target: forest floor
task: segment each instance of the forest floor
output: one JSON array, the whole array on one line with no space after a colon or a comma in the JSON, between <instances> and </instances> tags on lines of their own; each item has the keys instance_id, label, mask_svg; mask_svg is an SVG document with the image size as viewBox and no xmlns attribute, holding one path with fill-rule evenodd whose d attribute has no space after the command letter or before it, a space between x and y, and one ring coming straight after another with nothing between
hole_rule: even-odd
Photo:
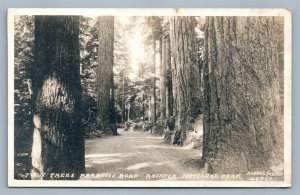
<instances>
[{"instance_id":1,"label":"forest floor","mask_svg":"<svg viewBox=\"0 0 300 195\"><path fill-rule=\"evenodd\" d=\"M86 176L81 179L120 180L124 179L129 180L177 180L186 174L201 173L199 165L199 160L201 157L201 150L191 149L187 147L182 147L165 144L163 138L144 132L135 132L125 131L122 129L118 129L119 136L112 136L101 138L97 138L86 140L86 156Z\"/></svg>"}]
</instances>

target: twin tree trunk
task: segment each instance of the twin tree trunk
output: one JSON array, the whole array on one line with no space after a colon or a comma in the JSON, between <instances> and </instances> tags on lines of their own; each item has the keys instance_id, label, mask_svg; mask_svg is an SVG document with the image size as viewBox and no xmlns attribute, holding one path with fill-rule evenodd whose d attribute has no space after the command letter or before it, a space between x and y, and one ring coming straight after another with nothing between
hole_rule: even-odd
<instances>
[{"instance_id":1,"label":"twin tree trunk","mask_svg":"<svg viewBox=\"0 0 300 195\"><path fill-rule=\"evenodd\" d=\"M176 124L176 129L173 144L178 144L183 145L186 138L186 134L188 130L188 126L200 113L201 104L200 97L200 84L199 65L197 62L196 41L195 26L196 22L194 17L172 17L170 20L170 36L171 58L172 74L174 105L174 113Z\"/></svg>"},{"instance_id":2,"label":"twin tree trunk","mask_svg":"<svg viewBox=\"0 0 300 195\"><path fill-rule=\"evenodd\" d=\"M280 116L279 79L279 70L277 50L276 33L274 30L274 18L270 17L207 17L205 33L205 39L204 86L204 140L202 162L208 165L209 171L213 172L234 173L234 172L241 173L251 170L266 168L279 161L282 154L283 143L279 141L284 139L280 137L282 126L282 122Z\"/></svg>"},{"instance_id":3,"label":"twin tree trunk","mask_svg":"<svg viewBox=\"0 0 300 195\"><path fill-rule=\"evenodd\" d=\"M113 61L114 41L114 16L102 16L98 18L99 24L99 38L98 36L99 43L98 58L99 64L97 70L97 111L98 109L97 116L97 121L99 128L107 133L109 133L111 130L113 134L117 134L116 129L113 124L114 124L114 107L113 100L114 102L113 96L114 98L113 91L113 67L114 59Z\"/></svg>"},{"instance_id":4,"label":"twin tree trunk","mask_svg":"<svg viewBox=\"0 0 300 195\"><path fill-rule=\"evenodd\" d=\"M35 64L33 74L33 105L34 115L33 119L34 125L34 129L32 151L32 173L46 174L42 179L60 179L58 178L51 178L51 173L68 173L71 179L77 179L85 169L84 150L84 132L81 123L81 106L82 92L80 83L79 46L79 16L35 16L35 37L34 56Z\"/></svg>"}]
</instances>

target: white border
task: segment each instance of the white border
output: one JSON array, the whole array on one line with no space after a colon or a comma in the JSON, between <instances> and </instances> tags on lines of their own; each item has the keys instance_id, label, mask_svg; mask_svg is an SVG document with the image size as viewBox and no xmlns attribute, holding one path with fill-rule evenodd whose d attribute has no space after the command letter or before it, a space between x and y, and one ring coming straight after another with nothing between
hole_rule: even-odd
<instances>
[{"instance_id":1,"label":"white border","mask_svg":"<svg viewBox=\"0 0 300 195\"><path fill-rule=\"evenodd\" d=\"M291 140L291 131L292 117L291 119L292 107L291 101L292 93L292 76L291 72L292 68L292 19L291 21L292 11L285 9L184 9L159 9L155 8L117 9L78 9L70 8L41 9L37 8L33 9L11 9L8 10L8 186L13 187L291 187ZM14 180L14 148L14 61L14 15L80 15L93 16L97 15L126 16L213 16L284 16L284 181L267 182L241 181L55 181L33 180Z\"/></svg>"}]
</instances>

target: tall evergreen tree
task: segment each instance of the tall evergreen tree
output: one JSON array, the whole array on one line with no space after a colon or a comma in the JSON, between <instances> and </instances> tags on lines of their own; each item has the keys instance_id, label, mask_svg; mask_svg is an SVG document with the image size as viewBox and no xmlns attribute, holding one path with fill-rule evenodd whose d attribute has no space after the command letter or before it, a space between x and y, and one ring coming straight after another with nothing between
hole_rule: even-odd
<instances>
[{"instance_id":1,"label":"tall evergreen tree","mask_svg":"<svg viewBox=\"0 0 300 195\"><path fill-rule=\"evenodd\" d=\"M174 137L173 144L183 144L186 138L186 134L188 130L188 126L200 113L201 102L200 101L200 81L199 66L197 62L197 54L195 44L196 43L195 26L196 22L194 17L172 17L170 20L170 39L171 55L172 77L172 84L174 100L174 108L176 119L176 131Z\"/></svg>"},{"instance_id":2,"label":"tall evergreen tree","mask_svg":"<svg viewBox=\"0 0 300 195\"><path fill-rule=\"evenodd\" d=\"M167 42L163 36L161 40L162 44L162 59L161 63L160 78L160 85L161 103L160 107L161 113L160 118L162 121L166 119L166 84L166 75L167 57L168 57L166 53L167 52L166 47Z\"/></svg>"},{"instance_id":3,"label":"tall evergreen tree","mask_svg":"<svg viewBox=\"0 0 300 195\"><path fill-rule=\"evenodd\" d=\"M173 116L173 98L172 79L172 71L171 66L170 47L170 38L168 34L165 38L165 57L164 55L166 69L165 73L166 91L166 116L167 120L170 116Z\"/></svg>"},{"instance_id":4,"label":"tall evergreen tree","mask_svg":"<svg viewBox=\"0 0 300 195\"><path fill-rule=\"evenodd\" d=\"M152 26L152 62L152 66L151 70L152 76L152 80L150 104L150 121L153 123L157 122L156 121L156 75L155 77L156 71L156 61L157 45L156 40L157 42L157 38L155 30L155 26ZM154 18L153 21L154 23Z\"/></svg>"},{"instance_id":5,"label":"tall evergreen tree","mask_svg":"<svg viewBox=\"0 0 300 195\"><path fill-rule=\"evenodd\" d=\"M113 80L113 76L114 50L114 17L110 16L99 16L99 39L98 37L99 44L99 48L98 52L99 52L98 58L99 64L97 70L97 114L97 121L100 128L101 129L106 132L112 131L114 135L117 134L116 129L113 125L114 121L110 118L114 116L114 105L112 108L113 102L113 83L112 85Z\"/></svg>"}]
</instances>

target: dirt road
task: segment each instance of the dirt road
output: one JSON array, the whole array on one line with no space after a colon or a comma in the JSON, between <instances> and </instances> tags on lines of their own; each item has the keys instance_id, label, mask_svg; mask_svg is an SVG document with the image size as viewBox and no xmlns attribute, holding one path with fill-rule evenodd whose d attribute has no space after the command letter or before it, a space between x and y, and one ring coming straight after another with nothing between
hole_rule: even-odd
<instances>
[{"instance_id":1,"label":"dirt road","mask_svg":"<svg viewBox=\"0 0 300 195\"><path fill-rule=\"evenodd\" d=\"M140 180L149 179L154 180L169 179L167 180L177 179L184 174L191 173L199 173L199 168L197 163L200 158L201 154L200 150L191 149L169 145L163 143L163 137L158 137L148 133L136 132L128 132L119 129L118 131L120 135L108 137L86 140L86 171L88 179L101 179L105 180L110 179L115 180L127 178L127 179Z\"/></svg>"}]
</instances>

